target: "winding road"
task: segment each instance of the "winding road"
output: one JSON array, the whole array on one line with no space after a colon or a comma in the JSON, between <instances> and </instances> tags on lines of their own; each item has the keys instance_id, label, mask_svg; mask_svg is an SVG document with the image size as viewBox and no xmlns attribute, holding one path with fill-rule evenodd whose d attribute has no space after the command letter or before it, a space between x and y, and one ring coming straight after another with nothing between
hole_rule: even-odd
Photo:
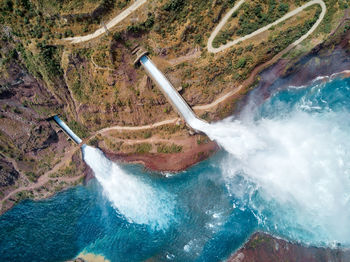
<instances>
[{"instance_id":1,"label":"winding road","mask_svg":"<svg viewBox=\"0 0 350 262\"><path fill-rule=\"evenodd\" d=\"M68 183L71 182L75 182L84 177L84 174L78 176L72 177L57 177L51 178L50 175L56 172L62 167L69 162L75 152L80 149L78 146L74 146L71 150L67 151L61 161L50 170L38 178L37 182L29 184L28 186L21 186L10 192L7 196L0 200L0 211L5 201L9 199L17 193L23 191L29 191L34 190L46 184L47 182L51 181L64 182Z\"/></svg>"},{"instance_id":2,"label":"winding road","mask_svg":"<svg viewBox=\"0 0 350 262\"><path fill-rule=\"evenodd\" d=\"M217 48L213 48L213 42L217 35L221 30L235 11L239 9L239 8L246 0L240 0L223 18L218 25L214 30L210 36L208 40L207 47L208 51L212 53L217 53L235 45L240 42L244 41L253 37L261 33L295 15L312 5L318 4L322 7L322 11L317 21L307 33L293 43L292 45L295 46L302 42L304 40L311 34L312 34L322 21L326 13L327 9L325 3L321 0L314 0L307 3L293 10L274 22L259 29L250 34L229 42Z\"/></svg>"},{"instance_id":3,"label":"winding road","mask_svg":"<svg viewBox=\"0 0 350 262\"><path fill-rule=\"evenodd\" d=\"M78 146L73 146L75 147L66 152L62 160L49 171L43 175L39 177L38 181L27 186L22 186L12 191L4 198L0 200L0 209L1 211L4 202L9 199L17 193L23 191L27 191L34 190L45 184L51 180L56 180L60 182L73 182L78 180L85 175L81 175L76 177L62 177L50 178L50 175L58 171L62 167L71 159L73 155L79 148ZM90 138L94 137L99 134L103 134L113 130L126 131L134 131L152 129L161 126L169 124L174 124L181 120L180 118L174 118L170 119L154 123L154 124L139 126L113 126L101 129L93 134ZM193 108L199 110L203 109L207 110L215 106L237 91L235 90L234 92L232 91L219 98L212 103L207 105L197 106Z\"/></svg>"},{"instance_id":4,"label":"winding road","mask_svg":"<svg viewBox=\"0 0 350 262\"><path fill-rule=\"evenodd\" d=\"M229 97L237 93L241 90L242 86L241 84L237 89L230 91L222 96L216 99L216 100L209 104L203 105L198 105L191 108L194 110L207 110L212 108L216 106L225 100Z\"/></svg>"},{"instance_id":5,"label":"winding road","mask_svg":"<svg viewBox=\"0 0 350 262\"><path fill-rule=\"evenodd\" d=\"M135 131L139 130L150 129L155 128L160 126L169 124L173 124L180 120L180 118L174 118L172 119L165 120L163 121L157 122L153 124L141 126L113 126L106 128L100 130L95 133L95 135L104 133L112 130L129 131Z\"/></svg>"},{"instance_id":6,"label":"winding road","mask_svg":"<svg viewBox=\"0 0 350 262\"><path fill-rule=\"evenodd\" d=\"M136 0L133 4L116 16L104 26L95 31L95 32L88 35L82 36L73 37L65 38L62 40L69 41L71 42L69 43L75 44L88 41L98 37L105 33L106 33L106 27L108 31L110 29L122 21L141 6L147 2L147 0Z\"/></svg>"},{"instance_id":7,"label":"winding road","mask_svg":"<svg viewBox=\"0 0 350 262\"><path fill-rule=\"evenodd\" d=\"M297 45L307 38L311 34L312 34L322 21L326 13L327 8L323 0L313 0L293 10L274 22L261 28L257 30L252 33L229 42L217 48L213 47L213 42L216 37L228 21L234 12L237 11L246 0L240 0L223 18L211 34L208 40L207 44L207 48L209 52L216 53L220 52L241 42L251 38L290 18L307 8L313 5L317 4L321 6L322 10L320 15L318 19L311 29L304 35L293 43L292 45ZM125 10L116 16L103 27L88 35L65 38L62 40L68 41L73 44L84 42L91 40L100 36L106 33L106 29L110 29L118 24L144 4L148 1L146 0L137 0Z\"/></svg>"}]
</instances>

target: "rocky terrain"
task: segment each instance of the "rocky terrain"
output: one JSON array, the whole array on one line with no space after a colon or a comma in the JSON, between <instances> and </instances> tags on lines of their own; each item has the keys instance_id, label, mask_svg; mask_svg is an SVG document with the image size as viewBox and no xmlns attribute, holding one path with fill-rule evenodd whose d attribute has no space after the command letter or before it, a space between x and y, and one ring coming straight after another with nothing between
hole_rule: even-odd
<instances>
[{"instance_id":1,"label":"rocky terrain","mask_svg":"<svg viewBox=\"0 0 350 262\"><path fill-rule=\"evenodd\" d=\"M279 239L264 233L254 233L244 246L240 249L231 257L226 261L231 262L252 262L275 261L304 262L326 262L330 261L339 262L345 262L350 260L350 251L348 250L324 248L308 247L298 244L291 243L281 239Z\"/></svg>"},{"instance_id":2,"label":"rocky terrain","mask_svg":"<svg viewBox=\"0 0 350 262\"><path fill-rule=\"evenodd\" d=\"M1 109L0 127L1 151L0 155L1 159L1 181L0 186L1 198L4 198L15 189L28 187L29 185L37 182L39 178L51 170L60 159L63 158L66 150L70 150L71 145L67 140L66 136L48 119L53 112L59 111L63 107L47 89L44 83L31 76L24 67L15 61L13 61L7 71L5 71L0 79L1 95ZM21 198L30 196L39 198L46 195L45 191L50 192L56 185L47 185L40 194L33 191L27 192L25 191L12 197L2 205L3 211Z\"/></svg>"},{"instance_id":3,"label":"rocky terrain","mask_svg":"<svg viewBox=\"0 0 350 262\"><path fill-rule=\"evenodd\" d=\"M6 39L3 35L1 53L13 52L10 59L0 72L0 135L1 143L0 142L1 171L0 196L2 200L13 191L21 188L25 188L37 182L39 178L51 170L64 156L66 151L70 150L71 146L66 137L50 119L51 115L68 109L66 103L62 103L62 98L59 97L59 93L54 94L47 87L47 83L40 79L35 77L28 71L21 58L22 54L13 51L13 47L14 43L4 44ZM52 185L44 185L40 192L27 191L20 192L1 204L2 212L19 200L30 196L37 198L47 196L47 192L54 192L53 188L57 185L54 181Z\"/></svg>"}]
</instances>

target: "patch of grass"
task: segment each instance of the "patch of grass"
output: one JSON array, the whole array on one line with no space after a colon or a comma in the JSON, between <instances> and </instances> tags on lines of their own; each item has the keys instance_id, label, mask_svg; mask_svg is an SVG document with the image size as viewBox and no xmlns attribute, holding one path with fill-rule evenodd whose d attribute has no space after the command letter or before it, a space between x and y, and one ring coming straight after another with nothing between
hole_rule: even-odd
<instances>
[{"instance_id":1,"label":"patch of grass","mask_svg":"<svg viewBox=\"0 0 350 262\"><path fill-rule=\"evenodd\" d=\"M25 199L32 198L34 197L33 193L30 191L21 191L17 193L16 192L15 199L16 199L15 202L18 203L23 200Z\"/></svg>"},{"instance_id":2,"label":"patch of grass","mask_svg":"<svg viewBox=\"0 0 350 262\"><path fill-rule=\"evenodd\" d=\"M34 173L35 172L25 172L26 177L32 182L37 182L37 181L39 177L39 175Z\"/></svg>"},{"instance_id":3,"label":"patch of grass","mask_svg":"<svg viewBox=\"0 0 350 262\"><path fill-rule=\"evenodd\" d=\"M92 137L94 138L90 139L88 143L89 143L89 145L96 147L98 147L99 139L96 137Z\"/></svg>"},{"instance_id":4,"label":"patch of grass","mask_svg":"<svg viewBox=\"0 0 350 262\"><path fill-rule=\"evenodd\" d=\"M142 144L138 144L136 147L136 153L142 154L145 153L149 153L152 148L152 145L148 143L140 143Z\"/></svg>"},{"instance_id":5,"label":"patch of grass","mask_svg":"<svg viewBox=\"0 0 350 262\"><path fill-rule=\"evenodd\" d=\"M249 243L249 247L250 247L254 249L265 243L269 243L271 240L271 239L265 236L260 236L258 237L257 237Z\"/></svg>"},{"instance_id":6,"label":"patch of grass","mask_svg":"<svg viewBox=\"0 0 350 262\"><path fill-rule=\"evenodd\" d=\"M151 137L152 136L152 132L150 131L146 131L144 134L144 138L147 139Z\"/></svg>"},{"instance_id":7,"label":"patch of grass","mask_svg":"<svg viewBox=\"0 0 350 262\"><path fill-rule=\"evenodd\" d=\"M208 137L204 136L201 136L197 138L197 143L198 145L210 143L208 142L210 141Z\"/></svg>"},{"instance_id":8,"label":"patch of grass","mask_svg":"<svg viewBox=\"0 0 350 262\"><path fill-rule=\"evenodd\" d=\"M235 66L235 69L239 69L244 68L247 62L247 59L244 57L243 57L239 59Z\"/></svg>"},{"instance_id":9,"label":"patch of grass","mask_svg":"<svg viewBox=\"0 0 350 262\"><path fill-rule=\"evenodd\" d=\"M68 123L68 126L81 138L85 138L89 136L89 132L87 128L85 126L78 122L73 120Z\"/></svg>"},{"instance_id":10,"label":"patch of grass","mask_svg":"<svg viewBox=\"0 0 350 262\"><path fill-rule=\"evenodd\" d=\"M177 153L182 152L183 147L179 145L177 145L173 143L172 145L161 144L157 146L157 152L160 153Z\"/></svg>"}]
</instances>

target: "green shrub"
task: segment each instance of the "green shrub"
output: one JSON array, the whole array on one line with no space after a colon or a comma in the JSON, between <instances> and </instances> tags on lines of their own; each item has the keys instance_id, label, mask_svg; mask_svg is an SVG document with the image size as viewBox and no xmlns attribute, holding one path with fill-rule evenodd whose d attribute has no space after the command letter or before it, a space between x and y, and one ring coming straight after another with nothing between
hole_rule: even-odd
<instances>
[{"instance_id":1,"label":"green shrub","mask_svg":"<svg viewBox=\"0 0 350 262\"><path fill-rule=\"evenodd\" d=\"M12 111L17 114L22 114L21 110L16 107L14 107Z\"/></svg>"},{"instance_id":2,"label":"green shrub","mask_svg":"<svg viewBox=\"0 0 350 262\"><path fill-rule=\"evenodd\" d=\"M152 148L152 145L148 143L140 143L142 144L138 144L136 147L136 152L141 154L145 153L149 153Z\"/></svg>"},{"instance_id":3,"label":"green shrub","mask_svg":"<svg viewBox=\"0 0 350 262\"><path fill-rule=\"evenodd\" d=\"M13 11L13 2L10 0L5 0L2 5L2 9L6 11L11 12Z\"/></svg>"},{"instance_id":4,"label":"green shrub","mask_svg":"<svg viewBox=\"0 0 350 262\"><path fill-rule=\"evenodd\" d=\"M170 145L171 146L164 144L162 144L157 147L157 152L160 153L177 153L181 152L183 147L179 145L174 144Z\"/></svg>"},{"instance_id":5,"label":"green shrub","mask_svg":"<svg viewBox=\"0 0 350 262\"><path fill-rule=\"evenodd\" d=\"M185 0L172 0L168 1L163 7L163 10L170 12L170 11L173 12L180 12L182 9L184 5Z\"/></svg>"},{"instance_id":6,"label":"green shrub","mask_svg":"<svg viewBox=\"0 0 350 262\"><path fill-rule=\"evenodd\" d=\"M39 175L37 175L33 172L25 172L26 177L32 182L36 182L39 177Z\"/></svg>"},{"instance_id":7,"label":"green shrub","mask_svg":"<svg viewBox=\"0 0 350 262\"><path fill-rule=\"evenodd\" d=\"M50 77L57 77L62 75L63 71L60 65L59 55L58 50L59 49L55 46L46 45L45 42L40 43L40 41L37 45L40 51L38 56L39 60L39 61L44 63L44 68Z\"/></svg>"},{"instance_id":8,"label":"green shrub","mask_svg":"<svg viewBox=\"0 0 350 262\"><path fill-rule=\"evenodd\" d=\"M287 13L289 9L289 5L286 3L280 3L279 8L278 6L278 11L279 11L281 15L283 15Z\"/></svg>"},{"instance_id":9,"label":"green shrub","mask_svg":"<svg viewBox=\"0 0 350 262\"><path fill-rule=\"evenodd\" d=\"M247 60L244 56L243 58L240 58L236 64L235 67L235 69L239 69L244 68L247 62Z\"/></svg>"},{"instance_id":10,"label":"green shrub","mask_svg":"<svg viewBox=\"0 0 350 262\"><path fill-rule=\"evenodd\" d=\"M245 49L245 51L252 51L254 47L254 46L255 45L252 44L248 45Z\"/></svg>"},{"instance_id":11,"label":"green shrub","mask_svg":"<svg viewBox=\"0 0 350 262\"><path fill-rule=\"evenodd\" d=\"M66 31L65 29L64 36L65 37L74 37L74 34L72 30L71 29L67 29Z\"/></svg>"},{"instance_id":12,"label":"green shrub","mask_svg":"<svg viewBox=\"0 0 350 262\"><path fill-rule=\"evenodd\" d=\"M152 136L152 132L150 131L146 131L144 134L144 138L147 139L151 137Z\"/></svg>"},{"instance_id":13,"label":"green shrub","mask_svg":"<svg viewBox=\"0 0 350 262\"><path fill-rule=\"evenodd\" d=\"M73 83L72 87L71 87L74 94L78 99L79 100L81 101L83 97L84 93L82 89L81 82L79 79L77 80Z\"/></svg>"},{"instance_id":14,"label":"green shrub","mask_svg":"<svg viewBox=\"0 0 350 262\"><path fill-rule=\"evenodd\" d=\"M85 138L89 136L89 132L87 128L81 124L73 120L68 123L68 126L81 138Z\"/></svg>"},{"instance_id":15,"label":"green shrub","mask_svg":"<svg viewBox=\"0 0 350 262\"><path fill-rule=\"evenodd\" d=\"M94 137L89 140L89 145L96 147L98 147L98 145L99 141L97 137Z\"/></svg>"}]
</instances>

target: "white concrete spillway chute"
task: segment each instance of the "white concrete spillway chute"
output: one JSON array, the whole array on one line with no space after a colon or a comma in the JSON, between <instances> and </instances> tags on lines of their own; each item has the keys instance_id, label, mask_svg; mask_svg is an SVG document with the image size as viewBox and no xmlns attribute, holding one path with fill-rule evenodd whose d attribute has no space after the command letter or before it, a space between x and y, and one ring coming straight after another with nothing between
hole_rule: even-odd
<instances>
[{"instance_id":1,"label":"white concrete spillway chute","mask_svg":"<svg viewBox=\"0 0 350 262\"><path fill-rule=\"evenodd\" d=\"M82 139L77 136L66 124L65 122L60 119L56 114L53 118L55 121L63 130L75 143L80 144L82 141Z\"/></svg>"},{"instance_id":2,"label":"white concrete spillway chute","mask_svg":"<svg viewBox=\"0 0 350 262\"><path fill-rule=\"evenodd\" d=\"M196 131L203 131L210 125L202 120L198 119L192 110L186 102L182 97L163 74L152 62L147 56L142 56L140 60L142 65L151 77L157 84L163 93L168 99L175 109L182 117L190 127Z\"/></svg>"}]
</instances>

